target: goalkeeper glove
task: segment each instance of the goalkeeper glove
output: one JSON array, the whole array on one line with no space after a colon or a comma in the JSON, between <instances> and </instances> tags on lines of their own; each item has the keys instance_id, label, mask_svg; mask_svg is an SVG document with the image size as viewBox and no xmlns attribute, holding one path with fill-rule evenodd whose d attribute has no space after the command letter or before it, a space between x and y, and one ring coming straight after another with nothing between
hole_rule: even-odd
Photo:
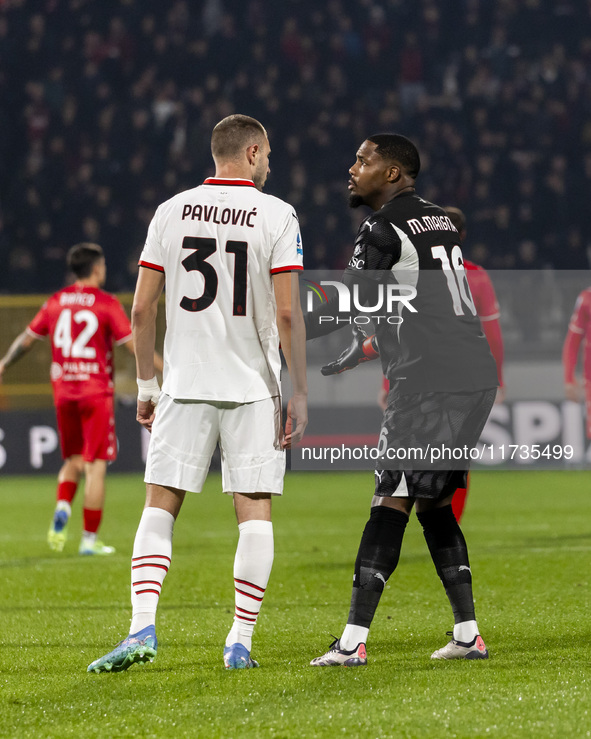
<instances>
[{"instance_id":1,"label":"goalkeeper glove","mask_svg":"<svg viewBox=\"0 0 591 739\"><path fill-rule=\"evenodd\" d=\"M356 326L353 330L353 340L349 347L343 351L337 360L326 365L321 368L321 372L325 376L342 373L347 370L355 368L361 363L375 359L379 356L379 350L375 334L368 337L366 333L360 328Z\"/></svg>"}]
</instances>

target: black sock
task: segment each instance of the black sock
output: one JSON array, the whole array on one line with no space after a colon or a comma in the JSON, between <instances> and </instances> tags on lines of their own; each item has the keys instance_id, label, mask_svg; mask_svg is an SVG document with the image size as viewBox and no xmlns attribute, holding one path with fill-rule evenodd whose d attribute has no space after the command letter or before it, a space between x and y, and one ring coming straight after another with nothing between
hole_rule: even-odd
<instances>
[{"instance_id":1,"label":"black sock","mask_svg":"<svg viewBox=\"0 0 591 739\"><path fill-rule=\"evenodd\" d=\"M369 628L373 618L386 582L397 566L405 529L408 522L408 516L403 512L383 506L372 507L370 518L365 527L357 555L350 610L348 623Z\"/></svg>"},{"instance_id":2,"label":"black sock","mask_svg":"<svg viewBox=\"0 0 591 739\"><path fill-rule=\"evenodd\" d=\"M475 620L475 614L472 590L472 579L465 539L449 505L441 508L437 508L416 514L423 527L424 536L437 572L442 582L453 611L455 623Z\"/></svg>"}]
</instances>

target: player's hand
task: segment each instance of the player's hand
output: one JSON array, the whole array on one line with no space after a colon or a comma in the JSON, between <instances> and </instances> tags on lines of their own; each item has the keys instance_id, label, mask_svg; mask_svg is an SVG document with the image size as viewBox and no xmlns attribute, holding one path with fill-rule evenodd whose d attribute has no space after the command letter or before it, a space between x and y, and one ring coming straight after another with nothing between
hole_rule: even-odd
<instances>
[{"instance_id":1,"label":"player's hand","mask_svg":"<svg viewBox=\"0 0 591 739\"><path fill-rule=\"evenodd\" d=\"M337 360L326 365L321 368L321 372L325 376L336 374L355 368L360 364L374 359L379 356L379 350L377 344L377 340L375 335L368 337L366 333L359 327L355 326L353 330L353 339L351 343L340 355Z\"/></svg>"},{"instance_id":2,"label":"player's hand","mask_svg":"<svg viewBox=\"0 0 591 739\"><path fill-rule=\"evenodd\" d=\"M136 420L145 428L151 433L153 422L155 418L155 406L150 400L146 401L137 400L137 411Z\"/></svg>"},{"instance_id":3,"label":"player's hand","mask_svg":"<svg viewBox=\"0 0 591 739\"><path fill-rule=\"evenodd\" d=\"M136 420L145 428L151 432L152 426L155 416L155 409L159 399L161 391L156 376L148 380L137 378L138 391L137 410Z\"/></svg>"},{"instance_id":4,"label":"player's hand","mask_svg":"<svg viewBox=\"0 0 591 739\"><path fill-rule=\"evenodd\" d=\"M565 383L565 395L568 400L575 402L580 402L582 397L581 389L579 384L576 380L572 383Z\"/></svg>"},{"instance_id":5,"label":"player's hand","mask_svg":"<svg viewBox=\"0 0 591 739\"><path fill-rule=\"evenodd\" d=\"M307 399L307 395L296 395L289 400L287 408L287 419L281 445L283 449L290 449L292 445L299 442L302 438L308 422Z\"/></svg>"}]
</instances>

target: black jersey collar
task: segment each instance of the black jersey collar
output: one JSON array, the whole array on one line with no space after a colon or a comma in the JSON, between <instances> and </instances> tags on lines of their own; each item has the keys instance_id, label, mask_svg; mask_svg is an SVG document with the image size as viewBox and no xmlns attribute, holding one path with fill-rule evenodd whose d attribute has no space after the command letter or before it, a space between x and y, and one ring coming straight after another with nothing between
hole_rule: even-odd
<instances>
[{"instance_id":1,"label":"black jersey collar","mask_svg":"<svg viewBox=\"0 0 591 739\"><path fill-rule=\"evenodd\" d=\"M412 190L412 191L405 192L401 192L385 203L380 210L386 206L391 204L395 201L397 201L402 198L407 197L413 196L417 196L416 190Z\"/></svg>"}]
</instances>

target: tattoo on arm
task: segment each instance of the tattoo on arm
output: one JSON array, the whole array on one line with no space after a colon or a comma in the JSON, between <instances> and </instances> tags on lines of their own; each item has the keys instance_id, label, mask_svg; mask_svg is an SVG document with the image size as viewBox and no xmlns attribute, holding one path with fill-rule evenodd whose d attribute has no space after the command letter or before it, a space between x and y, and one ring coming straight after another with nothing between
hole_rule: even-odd
<instances>
[{"instance_id":1,"label":"tattoo on arm","mask_svg":"<svg viewBox=\"0 0 591 739\"><path fill-rule=\"evenodd\" d=\"M33 340L26 332L22 332L14 341L1 361L4 367L7 368L17 361L32 348Z\"/></svg>"}]
</instances>

